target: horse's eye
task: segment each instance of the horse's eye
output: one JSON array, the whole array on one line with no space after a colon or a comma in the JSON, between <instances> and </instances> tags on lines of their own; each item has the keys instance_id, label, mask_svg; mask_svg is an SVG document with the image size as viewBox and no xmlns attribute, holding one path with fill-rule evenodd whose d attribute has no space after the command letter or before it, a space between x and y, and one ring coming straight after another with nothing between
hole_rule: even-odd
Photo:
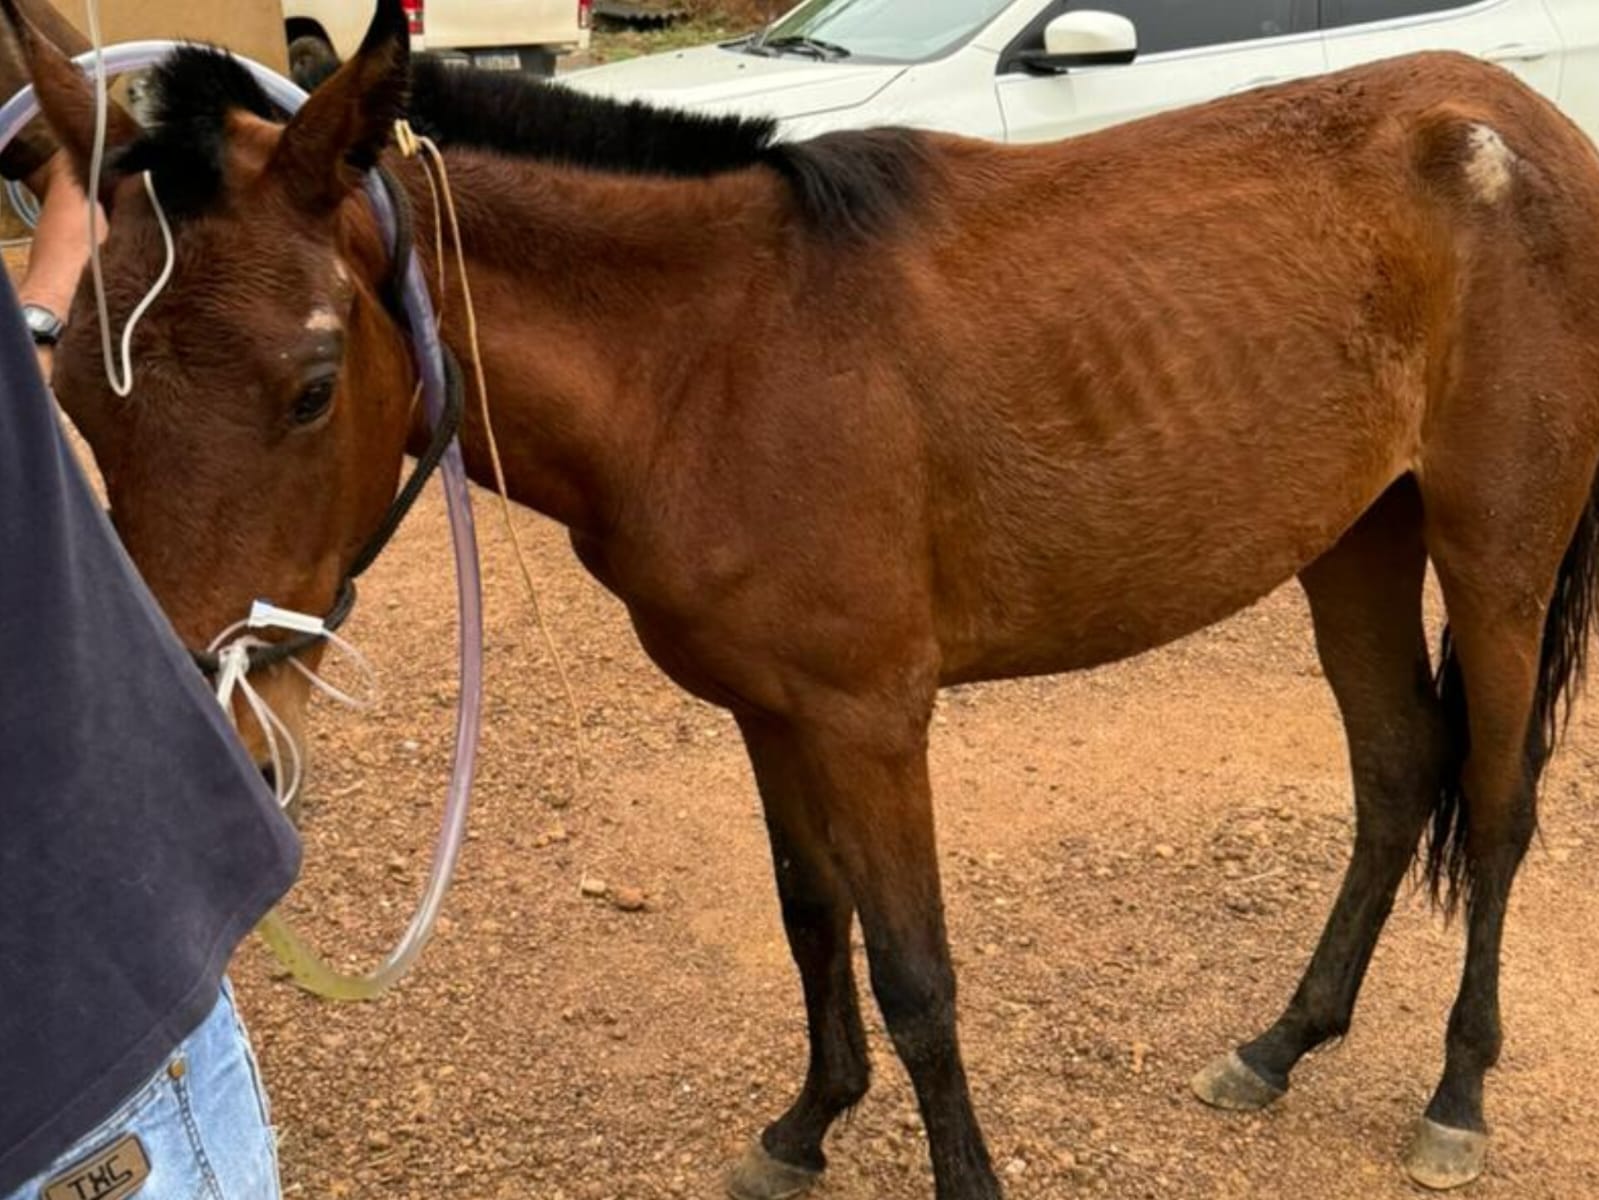
<instances>
[{"instance_id":1,"label":"horse's eye","mask_svg":"<svg viewBox=\"0 0 1599 1200\"><path fill-rule=\"evenodd\" d=\"M293 409L292 418L296 425L308 425L314 423L327 413L332 401L336 382L336 377L330 375L319 379L308 385L301 393Z\"/></svg>"}]
</instances>

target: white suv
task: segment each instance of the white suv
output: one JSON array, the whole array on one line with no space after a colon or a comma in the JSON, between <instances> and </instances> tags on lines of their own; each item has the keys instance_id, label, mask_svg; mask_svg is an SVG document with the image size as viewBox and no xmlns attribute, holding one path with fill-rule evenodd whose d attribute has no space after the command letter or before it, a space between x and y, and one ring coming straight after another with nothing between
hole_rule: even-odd
<instances>
[{"instance_id":1,"label":"white suv","mask_svg":"<svg viewBox=\"0 0 1599 1200\"><path fill-rule=\"evenodd\" d=\"M588 45L591 0L405 0L412 25L412 48L455 55L478 66L554 74L557 56ZM282 0L286 33L290 48L291 73L304 85L312 85L357 48L372 18L372 0Z\"/></svg>"},{"instance_id":2,"label":"white suv","mask_svg":"<svg viewBox=\"0 0 1599 1200\"><path fill-rule=\"evenodd\" d=\"M1599 0L807 0L751 38L572 73L566 81L583 90L695 109L775 117L796 136L880 124L909 125L1013 142L1054 139L1249 88L1422 49L1453 49L1503 64L1560 105L1593 137L1599 138Z\"/></svg>"}]
</instances>

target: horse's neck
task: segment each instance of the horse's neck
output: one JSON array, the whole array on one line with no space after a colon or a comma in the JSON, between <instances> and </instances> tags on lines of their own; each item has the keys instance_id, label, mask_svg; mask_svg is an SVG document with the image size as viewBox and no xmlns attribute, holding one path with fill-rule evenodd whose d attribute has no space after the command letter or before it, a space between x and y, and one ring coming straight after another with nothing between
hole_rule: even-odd
<instances>
[{"instance_id":1,"label":"horse's neck","mask_svg":"<svg viewBox=\"0 0 1599 1200\"><path fill-rule=\"evenodd\" d=\"M777 224L772 218L775 186L753 173L690 181L663 181L594 174L472 154L450 154L449 165L466 257L492 425L511 497L576 529L598 533L636 503L666 417L701 380L698 369L712 343L724 343L734 330L758 336L744 302L758 271L771 268ZM425 181L416 173L408 182L417 212L417 245L444 313L443 332L467 375L467 410L460 437L469 473L478 483L494 486L489 437L473 372L470 330L446 215L446 268L441 278L433 253L433 211Z\"/></svg>"}]
</instances>

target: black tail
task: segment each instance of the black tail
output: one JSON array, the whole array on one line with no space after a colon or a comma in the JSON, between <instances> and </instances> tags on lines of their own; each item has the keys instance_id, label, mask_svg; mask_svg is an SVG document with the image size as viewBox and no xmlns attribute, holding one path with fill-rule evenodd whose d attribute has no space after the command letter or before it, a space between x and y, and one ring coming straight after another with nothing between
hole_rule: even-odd
<instances>
[{"instance_id":1,"label":"black tail","mask_svg":"<svg viewBox=\"0 0 1599 1200\"><path fill-rule=\"evenodd\" d=\"M1599 485L1597 481L1562 562L1546 617L1540 660L1538 685L1526 743L1526 769L1530 787L1534 788L1569 718L1572 702L1586 668L1590 630L1599 600ZM1448 911L1453 910L1463 891L1469 892L1468 820L1460 776L1470 747L1466 697L1462 673L1447 625L1442 640L1435 682L1445 717L1452 752L1435 802L1426 858L1426 874L1434 898Z\"/></svg>"}]
</instances>

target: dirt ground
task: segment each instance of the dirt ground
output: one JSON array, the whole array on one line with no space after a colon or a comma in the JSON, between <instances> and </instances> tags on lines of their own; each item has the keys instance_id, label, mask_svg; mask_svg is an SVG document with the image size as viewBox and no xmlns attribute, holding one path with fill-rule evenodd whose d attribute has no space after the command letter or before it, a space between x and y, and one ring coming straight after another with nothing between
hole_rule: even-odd
<instances>
[{"instance_id":1,"label":"dirt ground","mask_svg":"<svg viewBox=\"0 0 1599 1200\"><path fill-rule=\"evenodd\" d=\"M1208 1057L1251 1033L1286 1001L1334 894L1352 830L1341 730L1313 656L1301 598L1290 588L1223 626L1135 662L1075 677L963 689L945 696L934 731L934 774L966 1056L990 1143L1012 1200L1079 1196L1384 1198L1410 1195L1396 1160L1437 1075L1462 942L1413 896L1396 911L1348 1040L1302 1066L1293 1093L1264 1116L1223 1117L1189 1099L1186 1080ZM578 569L556 528L519 512L554 628L580 690L589 779L574 787L574 735L554 671L532 627L497 511L478 492L490 622L487 721L470 842L440 930L413 977L377 1004L335 1007L294 990L258 941L241 949L235 975L275 1102L287 1194L307 1198L618 1200L720 1196L723 1169L796 1090L805 1060L803 1009L781 930L755 793L730 719L678 693L641 655L620 608ZM374 713L317 712L305 874L288 907L321 945L366 963L397 935L424 876L448 762L454 688L452 590L442 509L430 500L371 574L350 633L380 669L386 697ZM1599 737L1589 705L1547 782L1544 843L1533 851L1510 921L1503 988L1508 1045L1489 1092L1497 1139L1490 1173L1471 1196L1567 1199L1599 1195L1599 887L1599 807L1590 784ZM871 1013L876 1087L828 1143L833 1163L819 1200L931 1200L931 1177L908 1083ZM646 910L624 913L613 901L625 888L643 891ZM608 897L585 896L584 879L606 883Z\"/></svg>"}]
</instances>

